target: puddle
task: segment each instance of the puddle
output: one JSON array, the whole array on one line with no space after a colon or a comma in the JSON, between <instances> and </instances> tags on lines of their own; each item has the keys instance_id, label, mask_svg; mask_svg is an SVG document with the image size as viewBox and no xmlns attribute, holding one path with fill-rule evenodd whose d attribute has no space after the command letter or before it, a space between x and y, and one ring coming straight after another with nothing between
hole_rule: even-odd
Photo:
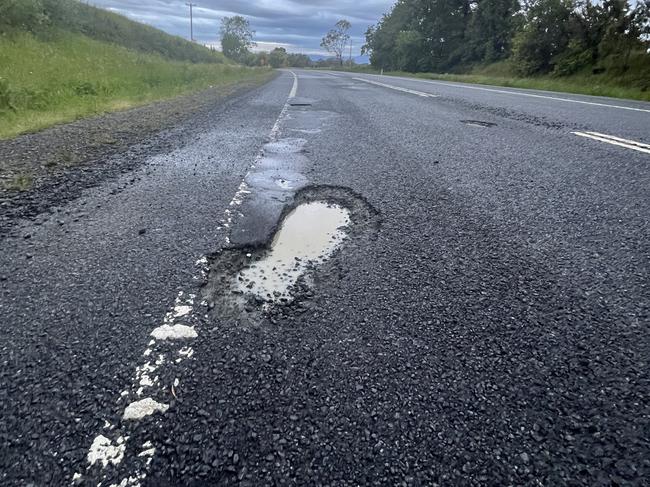
<instances>
[{"instance_id":1,"label":"puddle","mask_svg":"<svg viewBox=\"0 0 650 487\"><path fill-rule=\"evenodd\" d=\"M264 203L247 209L258 208L252 217L247 216L237 220L231 229L231 246L223 249L207 258L208 274L200 299L206 303L210 317L222 323L230 323L245 326L256 326L263 322L265 314L269 316L296 303L309 299L323 283L336 278L336 250L347 244L354 250L361 240L374 239L380 228L380 215L365 198L348 188L336 186L304 186L304 182L299 184L300 189L283 190L278 187L288 183L294 187L298 184L294 174L270 172L263 177L264 186L276 188L260 192L267 195ZM287 200L275 201L268 195L280 195Z\"/></svg>"},{"instance_id":2,"label":"puddle","mask_svg":"<svg viewBox=\"0 0 650 487\"><path fill-rule=\"evenodd\" d=\"M461 120L461 123L472 126L485 127L491 127L496 126L496 123L483 121L475 120Z\"/></svg>"},{"instance_id":3,"label":"puddle","mask_svg":"<svg viewBox=\"0 0 650 487\"><path fill-rule=\"evenodd\" d=\"M259 259L240 271L236 279L236 286L238 291L245 294L251 294L262 300L276 302L290 300L289 290L310 264L324 262L347 236L343 228L350 224L350 212L341 206L320 201L315 201L300 205L286 216L272 243L269 251Z\"/></svg>"}]
</instances>

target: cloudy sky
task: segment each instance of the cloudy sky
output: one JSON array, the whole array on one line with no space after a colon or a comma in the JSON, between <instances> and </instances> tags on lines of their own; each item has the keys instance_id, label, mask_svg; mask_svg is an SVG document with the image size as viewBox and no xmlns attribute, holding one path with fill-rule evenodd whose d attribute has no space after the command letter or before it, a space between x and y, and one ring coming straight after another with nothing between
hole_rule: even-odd
<instances>
[{"instance_id":1,"label":"cloudy sky","mask_svg":"<svg viewBox=\"0 0 650 487\"><path fill-rule=\"evenodd\" d=\"M217 42L220 19L225 16L241 15L247 18L256 32L255 39L258 44L257 50L269 50L276 46L285 46L288 51L309 54L323 54L319 45L322 37L339 19L344 18L351 22L352 28L353 55L358 55L364 39L363 35L368 26L377 22L383 13L388 12L395 0L191 0L197 5L194 9L194 36L197 41L207 44ZM185 4L190 0L91 0L89 3L118 12L138 21L152 25L173 34L189 38L189 8Z\"/></svg>"}]
</instances>

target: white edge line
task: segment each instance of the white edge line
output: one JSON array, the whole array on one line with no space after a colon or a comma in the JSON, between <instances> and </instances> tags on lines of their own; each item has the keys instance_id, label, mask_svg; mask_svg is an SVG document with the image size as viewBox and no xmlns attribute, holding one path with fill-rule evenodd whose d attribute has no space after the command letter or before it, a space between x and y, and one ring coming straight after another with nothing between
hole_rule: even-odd
<instances>
[{"instance_id":1,"label":"white edge line","mask_svg":"<svg viewBox=\"0 0 650 487\"><path fill-rule=\"evenodd\" d=\"M602 137L595 136L588 133L580 132L571 132L574 134L579 136L584 137L603 142L622 147L634 150L645 153L650 154L650 149L646 149L636 146L627 144L606 138Z\"/></svg>"},{"instance_id":2,"label":"white edge line","mask_svg":"<svg viewBox=\"0 0 650 487\"><path fill-rule=\"evenodd\" d=\"M356 80L371 84L378 86L412 94L423 97L428 98L434 98L440 96L434 94L423 92L418 91L406 88L393 85L386 84L365 79L361 78L354 77L353 80Z\"/></svg>"},{"instance_id":3,"label":"white edge line","mask_svg":"<svg viewBox=\"0 0 650 487\"><path fill-rule=\"evenodd\" d=\"M473 86L463 83L451 83L434 80L424 80L416 78L406 78L398 76L390 76L394 78L406 81L410 81L441 85L459 88L464 88L498 93L532 97L574 103L612 108L649 113L650 113L650 109L622 106L596 102L592 102L581 100L577 100L559 97L529 93L515 91L511 91L485 87ZM381 76L379 75L371 75L374 76Z\"/></svg>"}]
</instances>

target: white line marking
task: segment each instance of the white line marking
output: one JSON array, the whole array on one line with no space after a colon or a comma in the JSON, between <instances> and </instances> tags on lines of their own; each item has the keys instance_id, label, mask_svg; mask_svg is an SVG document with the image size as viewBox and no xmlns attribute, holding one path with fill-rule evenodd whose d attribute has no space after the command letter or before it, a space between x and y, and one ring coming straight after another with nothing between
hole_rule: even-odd
<instances>
[{"instance_id":1,"label":"white line marking","mask_svg":"<svg viewBox=\"0 0 650 487\"><path fill-rule=\"evenodd\" d=\"M160 403L150 398L146 398L129 404L125 409L123 416L123 420L138 420L158 412L165 413L169 407L168 405Z\"/></svg>"},{"instance_id":2,"label":"white line marking","mask_svg":"<svg viewBox=\"0 0 650 487\"><path fill-rule=\"evenodd\" d=\"M636 146L643 148L650 149L650 145L632 140L618 137L597 132L589 131L585 131L585 133L599 137L601 137Z\"/></svg>"},{"instance_id":3,"label":"white line marking","mask_svg":"<svg viewBox=\"0 0 650 487\"><path fill-rule=\"evenodd\" d=\"M151 332L151 336L158 340L170 340L189 339L196 338L198 335L194 328L190 326L177 324L172 326L165 324L156 328Z\"/></svg>"},{"instance_id":4,"label":"white line marking","mask_svg":"<svg viewBox=\"0 0 650 487\"><path fill-rule=\"evenodd\" d=\"M423 97L428 98L438 97L438 95L418 91L405 88L378 82L373 81L361 78L354 77L353 79L359 81L391 89L412 94Z\"/></svg>"},{"instance_id":5,"label":"white line marking","mask_svg":"<svg viewBox=\"0 0 650 487\"><path fill-rule=\"evenodd\" d=\"M290 90L289 98L293 98L296 96L298 87L298 78L295 72L291 71L289 72L293 75L294 79L291 91Z\"/></svg>"},{"instance_id":6,"label":"white line marking","mask_svg":"<svg viewBox=\"0 0 650 487\"><path fill-rule=\"evenodd\" d=\"M633 141L629 141L630 143L621 142L621 140L627 140L616 137L600 134L593 132L577 132L572 132L572 133L579 136L589 138L595 140L630 149L645 153L650 154L650 146L637 142Z\"/></svg>"},{"instance_id":7,"label":"white line marking","mask_svg":"<svg viewBox=\"0 0 650 487\"><path fill-rule=\"evenodd\" d=\"M122 461L126 447L125 439L123 437L119 437L115 445L106 437L100 434L94 440L89 450L87 457L87 461L91 466L98 462L102 464L103 468L110 464L118 465Z\"/></svg>"},{"instance_id":8,"label":"white line marking","mask_svg":"<svg viewBox=\"0 0 650 487\"><path fill-rule=\"evenodd\" d=\"M407 81L412 81L453 87L458 88L464 88L497 93L522 96L574 103L612 108L649 113L650 113L650 109L622 106L596 102L592 102L581 100L577 100L553 96L505 90L475 86L469 86L465 84L455 83L450 83L432 80L425 80L414 78L409 78L395 77L395 78Z\"/></svg>"},{"instance_id":9,"label":"white line marking","mask_svg":"<svg viewBox=\"0 0 650 487\"><path fill-rule=\"evenodd\" d=\"M182 290L175 301L174 306L166 315L161 326L154 329L151 334L154 338L148 344L143 354L144 358L150 356L157 341L182 338L189 339L197 337L197 333L194 327L175 323L178 318L184 321L190 320L196 315L192 313L196 296L191 294L186 299ZM115 443L101 434L95 438L89 450L88 457L89 466L87 472L98 461L104 470L109 463L117 465L123 460L128 436L119 436ZM145 387L152 388L151 383L157 385L158 377L150 377L165 360L161 354L154 363L147 361L136 369L131 390L124 390L118 399L118 404L133 395L140 397ZM124 409L123 420L138 420L157 412L166 412L169 406L148 397L131 403ZM113 486L137 486L146 478L154 450L149 441L142 446L148 449L139 456L147 459L142 468L135 467L135 476L129 476ZM285 103L268 136L270 142L276 141L279 135L281 123L290 108L289 100L296 95L298 88L298 76L291 70L293 77L293 84L288 98ZM244 181L252 169L257 165L264 155L263 150L260 150L255 160L250 166L229 206L239 205L250 191ZM206 279L208 272L208 259L204 256L195 262L199 272L197 279ZM194 351L190 346L177 350L178 356L173 363L193 357ZM227 208L223 213L227 220L222 220L222 226L229 227L235 215ZM72 478L74 485L83 480L82 474L76 472ZM109 423L104 429L114 430L116 426ZM117 428L116 435L122 431L123 427ZM224 243L229 244L229 239L226 235ZM179 383L176 378L173 385L177 387ZM202 302L202 307L208 303Z\"/></svg>"}]
</instances>

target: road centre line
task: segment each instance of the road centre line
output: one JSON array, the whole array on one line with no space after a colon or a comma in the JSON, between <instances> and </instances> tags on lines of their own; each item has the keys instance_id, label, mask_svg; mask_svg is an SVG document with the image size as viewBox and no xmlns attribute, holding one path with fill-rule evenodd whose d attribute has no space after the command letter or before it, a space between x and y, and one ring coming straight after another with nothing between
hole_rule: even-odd
<instances>
[{"instance_id":1,"label":"road centre line","mask_svg":"<svg viewBox=\"0 0 650 487\"><path fill-rule=\"evenodd\" d=\"M650 155L650 145L622 138L599 133L597 132L584 132L574 131L573 134L595 140L630 149L645 153Z\"/></svg>"},{"instance_id":2,"label":"road centre line","mask_svg":"<svg viewBox=\"0 0 650 487\"><path fill-rule=\"evenodd\" d=\"M359 81L399 91L408 93L427 98L431 98L438 97L438 95L422 92L401 87L373 81L361 78L354 77L353 79Z\"/></svg>"},{"instance_id":3,"label":"road centre line","mask_svg":"<svg viewBox=\"0 0 650 487\"><path fill-rule=\"evenodd\" d=\"M470 86L465 84L455 83L450 83L432 80L425 80L413 78L407 78L395 77L404 80L452 87L459 88L459 87L468 89L492 92L497 93L547 99L558 101L604 107L650 113L650 109L622 106L596 102L592 102L581 100L577 100L559 97L514 91L475 86Z\"/></svg>"},{"instance_id":4,"label":"road centre line","mask_svg":"<svg viewBox=\"0 0 650 487\"><path fill-rule=\"evenodd\" d=\"M606 138L627 144L636 146L647 149L650 149L650 144L647 144L628 139L626 139L614 136L592 131L585 131L584 133L598 137Z\"/></svg>"},{"instance_id":5,"label":"road centre line","mask_svg":"<svg viewBox=\"0 0 650 487\"><path fill-rule=\"evenodd\" d=\"M195 328L174 322L179 318L186 320L193 317L195 295L190 294L187 298L181 290L175 301L174 307L166 314L163 324L152 331L150 340L143 354L144 364L136 367L131 386L120 395L118 403L125 399L132 399L125 407L121 422L112 424L106 420L101 433L95 438L87 453L87 464L84 471L74 473L71 484L76 485L86 482L94 466L98 469L97 473L102 476L100 486L104 481L105 469L110 466L117 468L124 460L128 439L128 422L137 421L154 414L167 411L170 405L157 402L144 392L166 393L168 384L161 384L155 373L159 367L168 362L178 363L192 357L193 349L189 346L181 348L181 344L187 345L188 341L197 338L198 334ZM113 484L108 487L139 487L147 476L155 451L149 440L139 448L138 457L143 457L139 465L129 468L120 483ZM229 227L234 217L230 207L241 204L248 191L245 179L262 158L264 151L260 151L249 168L233 198L224 212L224 218L220 227ZM293 83L289 95L268 136L268 140L273 141L279 137L280 126L290 107L289 100L296 95L298 87L298 77L295 72L289 71L293 77ZM157 360L150 358L157 342L168 340L180 341L178 347L172 351L173 357L160 354ZM200 275L193 278L206 280L207 276L207 258L202 256L196 263ZM172 395L175 395L174 389L180 384L176 378L170 389ZM229 244L231 240L226 235L224 243ZM116 439L107 438L104 433Z\"/></svg>"},{"instance_id":6,"label":"road centre line","mask_svg":"<svg viewBox=\"0 0 650 487\"><path fill-rule=\"evenodd\" d=\"M298 87L298 78L294 71L288 71L293 75L294 81L293 79L293 83L289 96L289 98L293 98L296 96Z\"/></svg>"}]
</instances>

